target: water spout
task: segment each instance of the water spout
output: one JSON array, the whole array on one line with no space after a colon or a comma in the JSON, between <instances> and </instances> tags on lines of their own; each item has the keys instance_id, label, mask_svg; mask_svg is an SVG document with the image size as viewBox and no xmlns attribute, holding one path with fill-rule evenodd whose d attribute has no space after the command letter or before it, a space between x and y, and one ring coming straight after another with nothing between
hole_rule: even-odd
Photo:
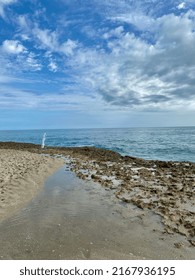
<instances>
[{"instance_id":1,"label":"water spout","mask_svg":"<svg viewBox=\"0 0 195 280\"><path fill-rule=\"evenodd\" d=\"M43 134L43 135L41 148L44 148L45 144L46 137L46 133Z\"/></svg>"}]
</instances>

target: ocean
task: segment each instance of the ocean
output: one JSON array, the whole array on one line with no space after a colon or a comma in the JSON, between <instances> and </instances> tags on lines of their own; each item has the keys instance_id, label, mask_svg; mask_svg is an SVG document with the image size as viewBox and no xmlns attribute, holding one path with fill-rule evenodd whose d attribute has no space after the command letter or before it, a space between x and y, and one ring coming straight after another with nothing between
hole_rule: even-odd
<instances>
[{"instance_id":1,"label":"ocean","mask_svg":"<svg viewBox=\"0 0 195 280\"><path fill-rule=\"evenodd\" d=\"M73 129L29 130L5 130L7 131L0 130L0 141L4 141L27 142L41 145L44 132L46 135L45 146L59 146L64 147L87 146L92 146L112 150L124 155L133 156L148 159L179 161L188 161L195 162L195 127L169 127L165 128L129 128L95 129Z\"/></svg>"}]
</instances>

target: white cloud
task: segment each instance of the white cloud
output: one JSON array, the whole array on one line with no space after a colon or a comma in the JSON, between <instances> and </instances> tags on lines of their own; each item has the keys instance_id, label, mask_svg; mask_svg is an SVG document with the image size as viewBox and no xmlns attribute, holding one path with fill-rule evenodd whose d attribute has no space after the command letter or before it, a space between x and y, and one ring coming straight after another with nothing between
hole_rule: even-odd
<instances>
[{"instance_id":1,"label":"white cloud","mask_svg":"<svg viewBox=\"0 0 195 280\"><path fill-rule=\"evenodd\" d=\"M43 30L37 27L33 29L33 34L36 39L37 39L40 44L40 47L44 49L49 49L47 50L55 51L58 47L58 36L56 31L53 31L53 32L47 29L45 29Z\"/></svg>"},{"instance_id":2,"label":"white cloud","mask_svg":"<svg viewBox=\"0 0 195 280\"><path fill-rule=\"evenodd\" d=\"M1 44L3 45L1 47L3 51L9 54L13 54L17 55L21 53L25 52L26 49L19 41L15 40L6 40Z\"/></svg>"},{"instance_id":3,"label":"white cloud","mask_svg":"<svg viewBox=\"0 0 195 280\"><path fill-rule=\"evenodd\" d=\"M124 30L123 26L120 26L116 28L108 31L109 32L104 33L103 36L104 39L108 39L114 37L120 38L123 34Z\"/></svg>"},{"instance_id":4,"label":"white cloud","mask_svg":"<svg viewBox=\"0 0 195 280\"><path fill-rule=\"evenodd\" d=\"M160 26L159 28L160 32L160 40L162 44L162 40L163 41L169 44L174 42L181 43L189 43L189 39L190 40L194 38L194 34L193 29L195 27L195 23L191 18L192 14L191 13L187 13L181 16L177 16L172 14L163 16L157 20Z\"/></svg>"},{"instance_id":5,"label":"white cloud","mask_svg":"<svg viewBox=\"0 0 195 280\"><path fill-rule=\"evenodd\" d=\"M19 15L16 19L16 23L18 24L19 28L19 30L23 32L24 33L32 32L31 28L30 24L31 26L31 21L29 19L28 15Z\"/></svg>"},{"instance_id":6,"label":"white cloud","mask_svg":"<svg viewBox=\"0 0 195 280\"><path fill-rule=\"evenodd\" d=\"M185 2L183 2L181 3L176 7L180 10L181 9L184 9L186 5Z\"/></svg>"},{"instance_id":7,"label":"white cloud","mask_svg":"<svg viewBox=\"0 0 195 280\"><path fill-rule=\"evenodd\" d=\"M89 90L96 90L108 104L116 107L129 108L137 108L151 110L187 108L192 109L195 103L195 84L194 80L195 70L195 51L194 47L195 43L194 23L191 12L178 16L172 14L163 16L154 20L159 29L155 33L155 41L153 44L128 32L120 32L120 37L112 37L111 34L114 34L114 29L106 33L104 37L111 52L106 52L102 49L95 49L80 48L76 53L71 62L73 67L77 70L78 77L89 85Z\"/></svg>"},{"instance_id":8,"label":"white cloud","mask_svg":"<svg viewBox=\"0 0 195 280\"><path fill-rule=\"evenodd\" d=\"M38 61L34 53L30 52L30 54L29 52L26 58L26 61L24 63L24 67L25 67L34 71L40 71L42 67L41 63Z\"/></svg>"},{"instance_id":9,"label":"white cloud","mask_svg":"<svg viewBox=\"0 0 195 280\"><path fill-rule=\"evenodd\" d=\"M48 66L50 70L50 71L55 72L56 72L58 68L55 62L53 61L51 61Z\"/></svg>"},{"instance_id":10,"label":"white cloud","mask_svg":"<svg viewBox=\"0 0 195 280\"><path fill-rule=\"evenodd\" d=\"M28 16L26 15L20 15L15 19L17 26L17 32L16 36L22 40L23 41L30 41L30 40L32 36L32 24Z\"/></svg>"},{"instance_id":11,"label":"white cloud","mask_svg":"<svg viewBox=\"0 0 195 280\"><path fill-rule=\"evenodd\" d=\"M5 10L4 12L5 7L18 1L16 0L0 0L0 17L1 15L4 19L5 15Z\"/></svg>"},{"instance_id":12,"label":"white cloud","mask_svg":"<svg viewBox=\"0 0 195 280\"><path fill-rule=\"evenodd\" d=\"M79 110L83 109L87 111L94 110L98 108L97 104L101 104L101 100L95 100L98 102L94 102L94 98L90 96L82 95L76 92L74 95L67 92L67 87L63 95L63 91L60 95L57 93L53 93L45 91L38 94L35 92L15 87L10 85L4 85L6 86L1 86L0 91L0 108L10 108L15 109L13 108L22 109L26 108L33 109L37 109L57 110L55 109L64 110Z\"/></svg>"},{"instance_id":13,"label":"white cloud","mask_svg":"<svg viewBox=\"0 0 195 280\"><path fill-rule=\"evenodd\" d=\"M1 52L0 53L0 73L8 74L9 75L12 73L20 73L24 71L38 71L42 69L42 66L39 59L37 57L33 52L28 50L25 46L22 45L20 41L16 40L5 40L0 47Z\"/></svg>"},{"instance_id":14,"label":"white cloud","mask_svg":"<svg viewBox=\"0 0 195 280\"><path fill-rule=\"evenodd\" d=\"M16 0L0 0L0 5L8 5L14 2L16 2Z\"/></svg>"},{"instance_id":15,"label":"white cloud","mask_svg":"<svg viewBox=\"0 0 195 280\"><path fill-rule=\"evenodd\" d=\"M120 15L115 15L110 17L110 20L118 22L126 23L131 24L137 27L138 29L143 31L150 30L150 32L156 29L155 23L155 19L151 17L140 12L132 11L131 12L123 13Z\"/></svg>"},{"instance_id":16,"label":"white cloud","mask_svg":"<svg viewBox=\"0 0 195 280\"><path fill-rule=\"evenodd\" d=\"M73 55L74 50L77 48L77 43L75 41L68 39L68 40L58 47L59 51L60 51L66 55L66 56L70 56Z\"/></svg>"},{"instance_id":17,"label":"white cloud","mask_svg":"<svg viewBox=\"0 0 195 280\"><path fill-rule=\"evenodd\" d=\"M27 20L25 15L19 15L17 19L18 23L20 27L20 28L24 29L28 29L28 27Z\"/></svg>"},{"instance_id":18,"label":"white cloud","mask_svg":"<svg viewBox=\"0 0 195 280\"><path fill-rule=\"evenodd\" d=\"M43 30L37 27L33 29L33 34L35 38L38 42L39 43L37 47L40 48L44 49L47 51L55 52L58 53L62 53L66 55L66 56L70 56L73 55L74 51L77 47L77 42L70 39L67 40L62 43L59 42L59 39L60 35L57 31L53 31L46 29Z\"/></svg>"},{"instance_id":19,"label":"white cloud","mask_svg":"<svg viewBox=\"0 0 195 280\"><path fill-rule=\"evenodd\" d=\"M104 109L129 110L159 110L183 108L195 109L195 84L194 80L195 74L195 20L195 16L192 10L180 15L170 14L158 17L153 11L146 12L143 4L154 3L161 8L163 1L128 1L124 0L118 1L113 0L103 1L94 1L101 11L107 11L101 18L112 21L111 25L103 22L95 27L88 22L86 29L81 24L81 30L92 42L89 47L84 47L85 42L80 42L69 39L63 30L58 26L54 29L40 28L41 21L30 21L25 14L17 18L19 26L18 33L14 38L21 38L22 43L18 40L5 40L1 47L4 53L17 55L4 56L11 59L6 61L9 69L24 71L40 71L43 67L42 63L52 72L60 71L63 64L65 74L71 76L72 87L66 87L68 91L60 91L60 95L46 93L41 96L35 93L22 92L31 102L24 98L24 104L19 106L27 106L49 108L71 108L75 109L100 107ZM184 8L184 1L178 5L174 2L173 11ZM23 96L11 89L14 94L18 105ZM26 48L32 42L31 52ZM106 9L102 9L103 4L108 5ZM8 103L8 99L5 94L4 101ZM93 38L98 44L93 44Z\"/></svg>"}]
</instances>

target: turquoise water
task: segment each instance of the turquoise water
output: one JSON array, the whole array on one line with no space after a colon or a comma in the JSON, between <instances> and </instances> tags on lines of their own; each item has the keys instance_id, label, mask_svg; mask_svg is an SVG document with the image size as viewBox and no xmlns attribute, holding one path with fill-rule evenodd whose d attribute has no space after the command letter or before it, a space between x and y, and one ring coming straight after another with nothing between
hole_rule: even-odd
<instances>
[{"instance_id":1,"label":"turquoise water","mask_svg":"<svg viewBox=\"0 0 195 280\"><path fill-rule=\"evenodd\" d=\"M195 127L173 127L169 128L136 128L104 129L72 129L50 130L26 130L0 131L0 141L30 142L29 143L41 144L43 133L46 132L46 137L45 146L63 146L67 147L82 146L93 146L113 150L123 155L127 155L139 157L146 159L171 160L178 161L190 161L195 162Z\"/></svg>"}]
</instances>

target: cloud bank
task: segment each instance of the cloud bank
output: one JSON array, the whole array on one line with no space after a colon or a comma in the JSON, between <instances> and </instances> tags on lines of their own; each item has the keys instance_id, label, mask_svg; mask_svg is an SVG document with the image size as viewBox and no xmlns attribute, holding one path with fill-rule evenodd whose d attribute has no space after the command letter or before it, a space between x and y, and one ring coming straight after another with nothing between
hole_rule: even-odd
<instances>
[{"instance_id":1,"label":"cloud bank","mask_svg":"<svg viewBox=\"0 0 195 280\"><path fill-rule=\"evenodd\" d=\"M28 107L54 109L54 108L84 110L89 107L101 110L121 110L126 111L133 110L146 111L195 110L195 12L194 1L157 1L153 0L143 1L118 1L111 0L103 1L89 0L81 4L77 1L60 1L59 9L55 0L52 8L56 9L56 16L42 0L35 12L32 4L30 12L17 12L14 19L7 22L3 19L6 28L15 26L12 35L2 37L0 45L1 52L0 57L1 64L0 75L0 81L7 86L1 88L0 105L6 107L18 106L18 108ZM46 80L48 85L54 84L52 90L46 86L40 91L32 82L28 82L31 72L37 74L29 79L39 84ZM17 2L13 0L0 1L0 15L5 18L5 8Z\"/></svg>"}]
</instances>

